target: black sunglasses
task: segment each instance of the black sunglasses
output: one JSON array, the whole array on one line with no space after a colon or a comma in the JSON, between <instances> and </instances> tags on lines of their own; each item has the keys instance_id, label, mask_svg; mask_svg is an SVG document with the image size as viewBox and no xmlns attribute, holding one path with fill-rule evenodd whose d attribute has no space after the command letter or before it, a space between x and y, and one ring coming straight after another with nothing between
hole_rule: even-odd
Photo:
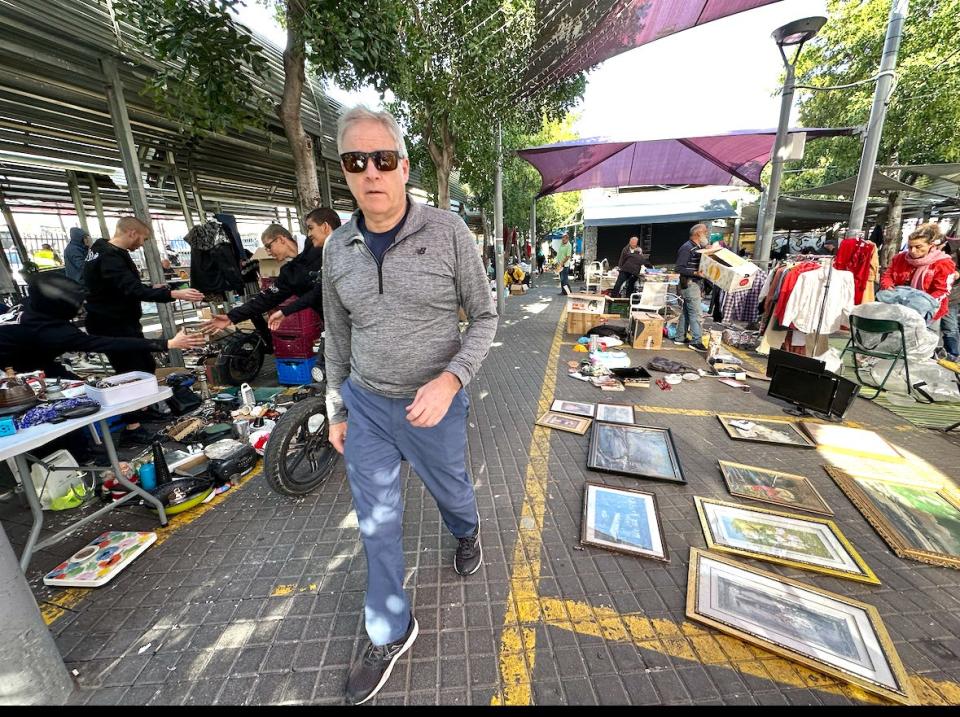
<instances>
[{"instance_id":1,"label":"black sunglasses","mask_svg":"<svg viewBox=\"0 0 960 717\"><path fill-rule=\"evenodd\" d=\"M345 171L352 173L360 173L366 170L368 159L372 159L377 170L383 172L397 170L400 158L400 152L396 150L379 150L372 152L355 151L342 153L340 157Z\"/></svg>"}]
</instances>

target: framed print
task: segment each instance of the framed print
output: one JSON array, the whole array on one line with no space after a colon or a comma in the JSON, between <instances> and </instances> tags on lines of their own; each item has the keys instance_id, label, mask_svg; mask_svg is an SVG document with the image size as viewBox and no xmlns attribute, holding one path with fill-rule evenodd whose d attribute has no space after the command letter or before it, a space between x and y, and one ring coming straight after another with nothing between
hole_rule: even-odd
<instances>
[{"instance_id":1,"label":"framed print","mask_svg":"<svg viewBox=\"0 0 960 717\"><path fill-rule=\"evenodd\" d=\"M632 425L634 424L634 410L632 405L612 404L598 403L596 407L596 420L601 421Z\"/></svg>"},{"instance_id":2,"label":"framed print","mask_svg":"<svg viewBox=\"0 0 960 717\"><path fill-rule=\"evenodd\" d=\"M880 696L901 704L914 704L916 699L908 677L877 610L870 605L739 563L731 559L691 548L686 613L688 618Z\"/></svg>"},{"instance_id":3,"label":"framed print","mask_svg":"<svg viewBox=\"0 0 960 717\"><path fill-rule=\"evenodd\" d=\"M808 479L803 476L721 460L718 462L729 492L735 496L825 515L832 516L833 512Z\"/></svg>"},{"instance_id":4,"label":"framed print","mask_svg":"<svg viewBox=\"0 0 960 717\"><path fill-rule=\"evenodd\" d=\"M548 411L541 416L536 422L537 425L543 426L563 431L571 432L580 435L584 435L588 429L592 421L588 418L575 417L570 415Z\"/></svg>"},{"instance_id":5,"label":"framed print","mask_svg":"<svg viewBox=\"0 0 960 717\"><path fill-rule=\"evenodd\" d=\"M879 584L879 580L832 521L756 508L699 497L694 498L708 548L719 551L758 559L871 584Z\"/></svg>"},{"instance_id":6,"label":"framed print","mask_svg":"<svg viewBox=\"0 0 960 717\"><path fill-rule=\"evenodd\" d=\"M668 562L669 558L658 512L655 495L635 489L614 487L588 481L585 485L581 539L581 544L599 547L618 552Z\"/></svg>"},{"instance_id":7,"label":"framed print","mask_svg":"<svg viewBox=\"0 0 960 717\"><path fill-rule=\"evenodd\" d=\"M568 401L558 399L553 402L550 411L564 413L592 418L594 415L594 404L590 403L584 403Z\"/></svg>"},{"instance_id":8,"label":"framed print","mask_svg":"<svg viewBox=\"0 0 960 717\"><path fill-rule=\"evenodd\" d=\"M765 443L813 448L817 445L796 427L794 423L786 420L768 419L748 419L722 415L717 416L730 437L734 439Z\"/></svg>"},{"instance_id":9,"label":"framed print","mask_svg":"<svg viewBox=\"0 0 960 717\"><path fill-rule=\"evenodd\" d=\"M808 421L801 421L800 426L804 432L812 438L818 446L843 450L873 456L881 456L888 459L903 460L903 456L889 443L877 433L867 430L853 428L841 425L816 423Z\"/></svg>"},{"instance_id":10,"label":"framed print","mask_svg":"<svg viewBox=\"0 0 960 717\"><path fill-rule=\"evenodd\" d=\"M825 467L827 472L897 556L944 567L960 568L960 498L943 487L901 482L851 474L834 467Z\"/></svg>"},{"instance_id":11,"label":"framed print","mask_svg":"<svg viewBox=\"0 0 960 717\"><path fill-rule=\"evenodd\" d=\"M591 436L587 465L588 469L636 477L657 479L678 483L685 483L670 431L665 428L609 423L596 421Z\"/></svg>"}]
</instances>

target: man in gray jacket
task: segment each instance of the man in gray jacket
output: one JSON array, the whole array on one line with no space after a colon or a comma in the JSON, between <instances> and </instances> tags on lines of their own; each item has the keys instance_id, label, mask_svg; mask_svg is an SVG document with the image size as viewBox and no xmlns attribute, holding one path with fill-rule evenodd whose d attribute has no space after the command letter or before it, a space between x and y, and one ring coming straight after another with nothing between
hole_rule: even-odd
<instances>
[{"instance_id":1,"label":"man in gray jacket","mask_svg":"<svg viewBox=\"0 0 960 717\"><path fill-rule=\"evenodd\" d=\"M339 118L338 149L347 183L360 208L348 222L332 234L325 243L323 293L329 434L332 445L343 454L368 566L364 621L370 642L348 674L346 698L355 705L371 699L385 684L398 658L410 648L419 631L404 584L400 463L405 458L437 502L444 524L459 541L453 568L463 576L478 571L482 558L476 497L466 466L466 424L469 402L465 389L487 354L497 328L497 316L482 261L473 238L459 215L416 203L405 191L410 166L401 130L392 115L355 106ZM462 307L471 324L462 337L458 330L458 309Z\"/></svg>"}]
</instances>

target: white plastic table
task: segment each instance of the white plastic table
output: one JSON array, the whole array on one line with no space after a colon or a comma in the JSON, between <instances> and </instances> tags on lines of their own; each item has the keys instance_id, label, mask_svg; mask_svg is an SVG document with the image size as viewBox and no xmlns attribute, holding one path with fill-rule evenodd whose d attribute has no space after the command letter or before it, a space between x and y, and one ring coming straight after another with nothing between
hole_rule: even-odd
<instances>
[{"instance_id":1,"label":"white plastic table","mask_svg":"<svg viewBox=\"0 0 960 717\"><path fill-rule=\"evenodd\" d=\"M0 437L0 460L6 460L12 472L22 485L33 517L31 531L20 559L21 569L25 571L35 550L42 549L61 541L80 526L98 518L136 496L143 498L157 509L161 526L166 526L167 520L162 502L153 495L127 480L120 470L118 457L106 420L120 414L129 413L170 398L172 394L171 388L163 387L158 392L118 404L103 407L97 413L55 424L46 423L21 430L10 436ZM96 423L100 424L102 440L117 480L129 491L127 495L74 522L53 536L38 542L43 523L43 515L38 494L31 478L28 460L28 452L40 447L57 438Z\"/></svg>"}]
</instances>

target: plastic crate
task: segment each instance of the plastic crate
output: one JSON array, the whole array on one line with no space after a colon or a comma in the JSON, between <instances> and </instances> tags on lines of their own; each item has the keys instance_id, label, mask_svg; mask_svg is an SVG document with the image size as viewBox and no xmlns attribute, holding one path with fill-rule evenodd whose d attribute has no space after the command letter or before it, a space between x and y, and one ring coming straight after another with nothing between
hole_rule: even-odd
<instances>
[{"instance_id":1,"label":"plastic crate","mask_svg":"<svg viewBox=\"0 0 960 717\"><path fill-rule=\"evenodd\" d=\"M153 374L140 371L134 371L106 378L105 381L110 384L117 384L134 378L134 380L102 389L85 384L84 388L87 396L104 406L114 405L157 393L159 389L157 378Z\"/></svg>"},{"instance_id":2,"label":"plastic crate","mask_svg":"<svg viewBox=\"0 0 960 717\"><path fill-rule=\"evenodd\" d=\"M305 385L312 382L311 371L315 363L315 356L312 355L307 358L276 358L276 366L278 378L278 383L282 385Z\"/></svg>"},{"instance_id":3,"label":"plastic crate","mask_svg":"<svg viewBox=\"0 0 960 717\"><path fill-rule=\"evenodd\" d=\"M310 308L307 308L284 318L279 327L277 328L276 333L287 335L294 334L310 334L313 340L319 337L319 334L322 329L322 318L317 312ZM283 307L295 302L295 297L291 297L279 305Z\"/></svg>"},{"instance_id":4,"label":"plastic crate","mask_svg":"<svg viewBox=\"0 0 960 717\"><path fill-rule=\"evenodd\" d=\"M276 277L261 277L259 281L259 285L261 290L266 291L270 289L276 282Z\"/></svg>"},{"instance_id":5,"label":"plastic crate","mask_svg":"<svg viewBox=\"0 0 960 717\"><path fill-rule=\"evenodd\" d=\"M1 418L0 419L0 437L4 436L13 435L16 433L16 427L12 416L6 416Z\"/></svg>"},{"instance_id":6,"label":"plastic crate","mask_svg":"<svg viewBox=\"0 0 960 717\"><path fill-rule=\"evenodd\" d=\"M306 358L314 355L313 346L316 340L307 335L285 335L274 332L273 337L274 356L277 358Z\"/></svg>"}]
</instances>

